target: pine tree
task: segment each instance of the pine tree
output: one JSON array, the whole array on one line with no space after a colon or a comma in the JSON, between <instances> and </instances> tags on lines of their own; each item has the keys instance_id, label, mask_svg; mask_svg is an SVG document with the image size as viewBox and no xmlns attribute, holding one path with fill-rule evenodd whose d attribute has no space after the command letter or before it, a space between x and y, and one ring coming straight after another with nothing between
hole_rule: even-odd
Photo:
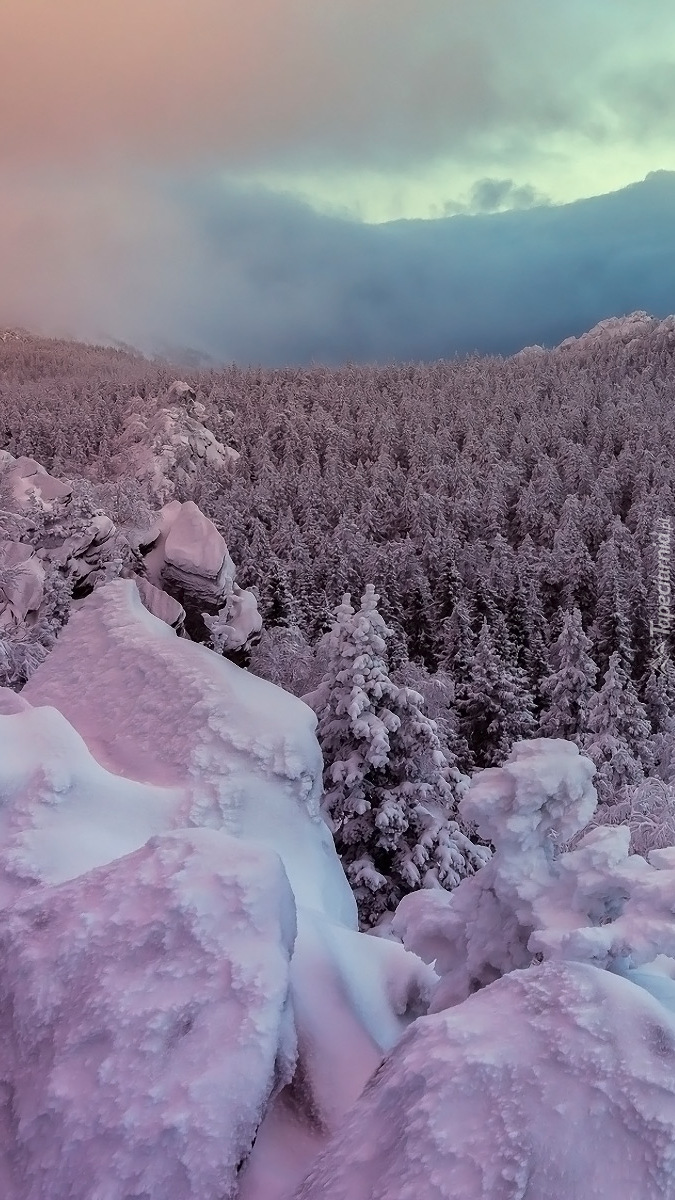
<instances>
[{"instance_id":1,"label":"pine tree","mask_svg":"<svg viewBox=\"0 0 675 1200\"><path fill-rule=\"evenodd\" d=\"M430 670L436 669L438 662L436 644L436 633L433 620L433 602L431 593L427 580L419 573L408 590L406 597L406 623L408 650L410 658L423 664Z\"/></svg>"},{"instance_id":2,"label":"pine tree","mask_svg":"<svg viewBox=\"0 0 675 1200\"><path fill-rule=\"evenodd\" d=\"M484 848L474 846L458 825L454 815L462 781L435 723L425 714L423 697L411 688L395 684L389 673L387 644L390 632L378 610L379 597L369 584L356 614L347 594L336 611L335 625L326 637L329 659L326 675L316 691L304 698L318 713L318 734L325 761L325 811L346 871L356 895L362 925L373 926L387 910L393 910L403 895L422 886L452 887L485 860Z\"/></svg>"},{"instance_id":3,"label":"pine tree","mask_svg":"<svg viewBox=\"0 0 675 1200\"><path fill-rule=\"evenodd\" d=\"M543 703L541 684L547 668L547 626L535 576L524 563L517 571L517 580L509 607L508 620L509 637L516 651L518 664L524 671L534 702L534 711L539 712Z\"/></svg>"},{"instance_id":4,"label":"pine tree","mask_svg":"<svg viewBox=\"0 0 675 1200\"><path fill-rule=\"evenodd\" d=\"M434 615L437 626L442 626L443 621L450 617L462 593L462 582L456 559L455 547L451 543L444 552L441 562L436 587L436 599Z\"/></svg>"},{"instance_id":5,"label":"pine tree","mask_svg":"<svg viewBox=\"0 0 675 1200\"><path fill-rule=\"evenodd\" d=\"M546 703L540 718L539 727L542 736L569 740L581 745L586 734L589 708L595 695L597 667L590 655L592 643L584 633L580 610L576 608L571 612L564 613L561 632L551 651L551 671L542 682L541 689Z\"/></svg>"},{"instance_id":6,"label":"pine tree","mask_svg":"<svg viewBox=\"0 0 675 1200\"><path fill-rule=\"evenodd\" d=\"M574 503L566 502L562 516L553 536L553 543L546 572L546 580L549 592L549 606L567 609L578 607L587 621L592 611L595 589L595 570L579 523L580 517L578 504L575 499Z\"/></svg>"},{"instance_id":7,"label":"pine tree","mask_svg":"<svg viewBox=\"0 0 675 1200\"><path fill-rule=\"evenodd\" d=\"M470 674L475 642L470 611L464 600L460 599L455 606L451 616L443 621L441 635L440 667L451 674L456 686L467 682Z\"/></svg>"}]
</instances>

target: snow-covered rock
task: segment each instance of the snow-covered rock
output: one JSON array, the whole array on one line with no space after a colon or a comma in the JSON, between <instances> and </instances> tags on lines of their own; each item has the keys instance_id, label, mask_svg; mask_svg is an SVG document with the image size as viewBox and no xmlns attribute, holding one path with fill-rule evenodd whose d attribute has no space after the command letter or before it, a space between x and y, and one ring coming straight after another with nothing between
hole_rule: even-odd
<instances>
[{"instance_id":1,"label":"snow-covered rock","mask_svg":"<svg viewBox=\"0 0 675 1200\"><path fill-rule=\"evenodd\" d=\"M675 849L653 851L647 859L630 852L630 831L627 826L595 827L578 837L593 815L597 802L592 784L593 766L570 742L544 739L516 745L504 767L480 772L474 779L461 805L465 818L476 823L479 833L496 846L490 863L448 895L423 893L403 899L391 925L406 946L434 965L442 979L432 997L432 1012L456 1004L501 975L543 960L582 962L627 975L665 955L675 958Z\"/></svg>"},{"instance_id":2,"label":"snow-covered rock","mask_svg":"<svg viewBox=\"0 0 675 1200\"><path fill-rule=\"evenodd\" d=\"M25 456L15 459L5 451L2 466L2 482L17 508L25 508L32 502L50 511L55 501L59 503L67 501L72 494L73 488L71 484L51 476L44 467L33 459Z\"/></svg>"},{"instance_id":3,"label":"snow-covered rock","mask_svg":"<svg viewBox=\"0 0 675 1200\"><path fill-rule=\"evenodd\" d=\"M185 611L180 603L165 591L154 585L143 576L136 576L135 581L143 604L150 613L177 631L182 629L185 619Z\"/></svg>"},{"instance_id":4,"label":"snow-covered rock","mask_svg":"<svg viewBox=\"0 0 675 1200\"><path fill-rule=\"evenodd\" d=\"M210 629L215 634L214 643L219 640L218 650L239 649L260 632L262 621L254 594L239 588L235 581L235 569L224 539L216 527L193 502L171 501L164 506L150 529L137 535L137 540L147 578L155 587L169 592L185 608L188 631L199 640L206 640Z\"/></svg>"},{"instance_id":5,"label":"snow-covered rock","mask_svg":"<svg viewBox=\"0 0 675 1200\"><path fill-rule=\"evenodd\" d=\"M272 1200L288 1195L388 1049L427 1004L435 974L398 944L357 933L355 903L319 808L322 768L313 713L300 701L197 644L182 639L144 608L134 582L123 580L99 588L80 605L49 657L18 696L0 691L0 751L0 839L7 849L0 857L0 902L11 903L26 889L44 889L138 849L152 836L195 825L218 830L281 860L295 899L298 933L290 970L291 1002L299 1047L296 1073L266 1113L242 1181L242 1200Z\"/></svg>"},{"instance_id":6,"label":"snow-covered rock","mask_svg":"<svg viewBox=\"0 0 675 1200\"><path fill-rule=\"evenodd\" d=\"M238 1169L249 1153L271 1093L292 1078L296 1046L289 1000L289 964L295 937L294 901L280 861L273 853L210 830L189 830L156 838L133 854L63 885L32 890L0 914L0 1082L3 1105L0 1150L0 1189L4 1200L76 1200L144 1198L151 1200L225 1200L236 1195Z\"/></svg>"},{"instance_id":7,"label":"snow-covered rock","mask_svg":"<svg viewBox=\"0 0 675 1200\"><path fill-rule=\"evenodd\" d=\"M9 625L17 625L26 620L29 614L37 612L43 599L45 572L32 547L24 543L12 541L0 541L0 628Z\"/></svg>"},{"instance_id":8,"label":"snow-covered rock","mask_svg":"<svg viewBox=\"0 0 675 1200\"><path fill-rule=\"evenodd\" d=\"M675 1193L675 1023L671 1014L653 997L630 982L588 965L548 964L506 976L450 1011L417 1022L370 1082L325 1153L316 1162L294 1200L461 1200L551 1200L564 1197L568 1200L672 1200Z\"/></svg>"},{"instance_id":9,"label":"snow-covered rock","mask_svg":"<svg viewBox=\"0 0 675 1200\"><path fill-rule=\"evenodd\" d=\"M0 340L4 342L18 341L18 342L30 340L31 335L23 329L5 328L0 331Z\"/></svg>"},{"instance_id":10,"label":"snow-covered rock","mask_svg":"<svg viewBox=\"0 0 675 1200\"><path fill-rule=\"evenodd\" d=\"M589 330L577 337L570 337L563 340L557 348L561 350L596 350L608 342L619 342L626 346L633 342L657 331L675 333L675 317L670 317L660 320L651 316L643 310L638 310L621 317L613 316L599 322Z\"/></svg>"},{"instance_id":11,"label":"snow-covered rock","mask_svg":"<svg viewBox=\"0 0 675 1200\"><path fill-rule=\"evenodd\" d=\"M196 394L189 384L175 380L164 397L149 405L138 397L132 400L133 410L127 419L119 443L118 466L121 473L134 475L137 479L147 482L158 499L164 503L174 495L176 482L191 480L205 464L218 472L227 472L240 457L236 450L221 443L199 418L204 415L204 408L196 402Z\"/></svg>"},{"instance_id":12,"label":"snow-covered rock","mask_svg":"<svg viewBox=\"0 0 675 1200\"><path fill-rule=\"evenodd\" d=\"M315 732L315 716L302 702L200 646L180 638L144 608L133 580L118 580L96 590L74 614L45 663L27 684L21 695L32 704L55 706L78 732L97 760L110 772L145 783L176 788L180 797L173 814L174 826L205 825L265 843L280 854L299 902L355 927L356 922L353 898L319 809L322 763Z\"/></svg>"},{"instance_id":13,"label":"snow-covered rock","mask_svg":"<svg viewBox=\"0 0 675 1200\"><path fill-rule=\"evenodd\" d=\"M451 893L417 892L402 899L391 926L407 947L429 962L434 962L442 979L431 1003L435 1011L459 1002L476 990L511 970L527 967L540 947L529 943L535 930L566 924L591 924L588 909L590 899L565 870L559 849L590 821L598 801L592 781L596 769L574 744L553 738L516 743L505 765L477 773L459 806L468 824L476 826L481 837L495 846L494 855L478 873L464 880Z\"/></svg>"}]
</instances>

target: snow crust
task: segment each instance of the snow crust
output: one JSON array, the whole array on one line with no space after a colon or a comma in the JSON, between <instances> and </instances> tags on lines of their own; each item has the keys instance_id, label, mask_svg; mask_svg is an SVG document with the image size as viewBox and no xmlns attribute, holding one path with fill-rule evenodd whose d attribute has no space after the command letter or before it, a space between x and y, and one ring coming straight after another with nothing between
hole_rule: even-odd
<instances>
[{"instance_id":1,"label":"snow crust","mask_svg":"<svg viewBox=\"0 0 675 1200\"><path fill-rule=\"evenodd\" d=\"M675 1192L675 1022L657 999L623 978L582 964L546 964L507 975L455 1008L417 1022L377 1072L326 1151L316 1161L294 1200L509 1200L598 1200L599 1196L623 1200L672 1200Z\"/></svg>"}]
</instances>

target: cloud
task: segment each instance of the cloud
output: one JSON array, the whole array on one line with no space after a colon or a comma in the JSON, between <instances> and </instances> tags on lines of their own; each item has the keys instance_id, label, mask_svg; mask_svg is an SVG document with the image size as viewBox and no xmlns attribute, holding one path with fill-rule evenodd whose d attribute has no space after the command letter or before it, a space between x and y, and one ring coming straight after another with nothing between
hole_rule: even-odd
<instances>
[{"instance_id":1,"label":"cloud","mask_svg":"<svg viewBox=\"0 0 675 1200\"><path fill-rule=\"evenodd\" d=\"M284 363L430 359L475 350L506 353L535 342L554 343L609 315L644 308L662 316L675 310L675 174L662 172L620 192L565 206L369 226L324 216L286 197L225 187L210 175L131 174L114 177L24 174L0 185L0 261L3 265L0 322L93 339L117 339L149 349L187 346L226 362Z\"/></svg>"},{"instance_id":2,"label":"cloud","mask_svg":"<svg viewBox=\"0 0 675 1200\"><path fill-rule=\"evenodd\" d=\"M161 165L218 163L230 169L363 164L388 170L445 155L497 160L536 152L545 138L570 130L590 139L635 135L635 105L627 108L624 98L631 90L642 96L654 62L667 90L669 65L662 52L675 33L675 11L670 0L651 0L647 13L630 0L566 0L564 5L528 0L236 0L3 0L0 22L0 159L22 163L119 161ZM658 124L659 104L647 100Z\"/></svg>"},{"instance_id":3,"label":"cloud","mask_svg":"<svg viewBox=\"0 0 675 1200\"><path fill-rule=\"evenodd\" d=\"M549 199L530 185L518 185L511 179L484 178L477 181L472 187L470 211L489 213L508 208L521 209L549 203Z\"/></svg>"}]
</instances>

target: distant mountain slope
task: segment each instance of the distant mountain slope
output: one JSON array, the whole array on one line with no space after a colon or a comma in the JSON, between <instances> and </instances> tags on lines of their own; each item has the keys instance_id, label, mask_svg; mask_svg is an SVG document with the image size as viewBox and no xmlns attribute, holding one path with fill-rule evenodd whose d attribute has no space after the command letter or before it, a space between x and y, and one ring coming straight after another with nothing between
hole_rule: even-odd
<instances>
[{"instance_id":1,"label":"distant mountain slope","mask_svg":"<svg viewBox=\"0 0 675 1200\"><path fill-rule=\"evenodd\" d=\"M428 360L474 351L509 354L530 343L555 344L607 318L642 309L664 316L675 309L675 172L661 171L617 192L567 204L481 215L458 215L438 220L400 221L374 226L319 214L284 195L236 192L199 177L180 189L169 182L127 196L127 204L148 206L162 218L150 234L143 223L132 233L116 227L113 215L86 243L61 212L46 213L43 195L26 197L24 208L38 211L44 246L68 244L68 254L28 278L15 244L0 243L4 293L0 301L0 323L29 324L53 332L74 331L79 337L138 345L150 353L170 348L174 361L285 364Z\"/></svg>"}]
</instances>

